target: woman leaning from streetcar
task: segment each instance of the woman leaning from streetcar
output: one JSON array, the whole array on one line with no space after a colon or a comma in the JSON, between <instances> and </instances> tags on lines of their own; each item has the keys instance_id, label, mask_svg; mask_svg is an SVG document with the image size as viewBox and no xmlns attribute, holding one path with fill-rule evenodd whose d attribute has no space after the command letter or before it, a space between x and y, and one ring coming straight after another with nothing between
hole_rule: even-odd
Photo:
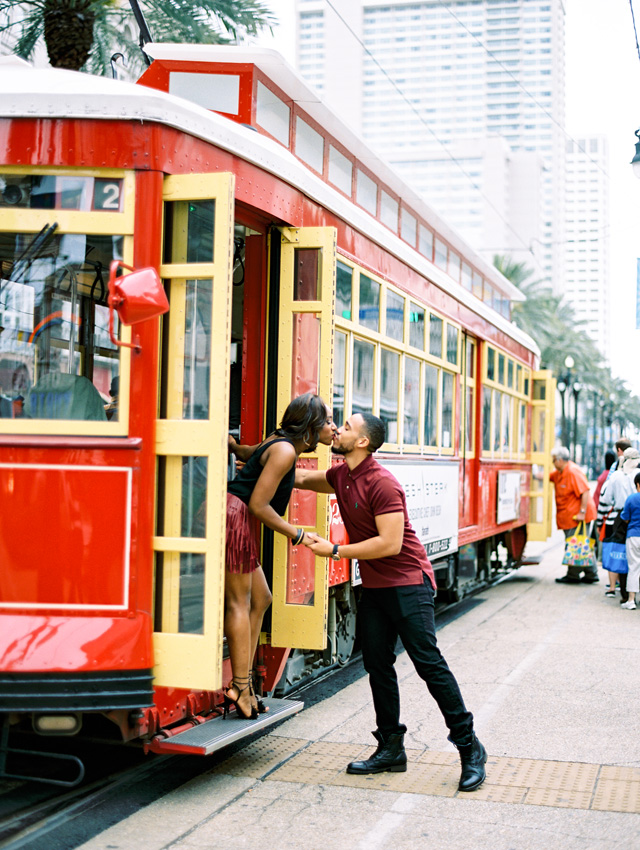
<instances>
[{"instance_id":1,"label":"woman leaning from streetcar","mask_svg":"<svg viewBox=\"0 0 640 850\"><path fill-rule=\"evenodd\" d=\"M329 409L318 395L307 393L294 399L286 409L279 427L257 446L238 445L233 437L229 435L229 449L244 465L227 488L227 513L224 629L228 644L233 678L225 692L225 716L230 705L235 705L237 715L245 719L256 718L265 708L254 692L251 674L251 665L256 651L264 614L271 603L272 597L259 561L257 544L250 526L249 514L255 516L262 524L292 540L293 545L302 544L307 536L303 529L293 526L283 518L294 486L296 462L302 453L314 451L319 442L329 446L332 442L335 428Z\"/></svg>"}]
</instances>

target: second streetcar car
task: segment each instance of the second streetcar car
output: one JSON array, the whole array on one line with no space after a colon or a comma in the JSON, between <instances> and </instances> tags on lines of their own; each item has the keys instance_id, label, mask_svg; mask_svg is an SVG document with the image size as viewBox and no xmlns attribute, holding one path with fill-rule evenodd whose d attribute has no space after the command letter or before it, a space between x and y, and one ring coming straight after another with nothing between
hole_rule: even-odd
<instances>
[{"instance_id":1,"label":"second streetcar car","mask_svg":"<svg viewBox=\"0 0 640 850\"><path fill-rule=\"evenodd\" d=\"M144 49L155 59L137 85L61 70L37 70L16 59L3 59L0 86L0 716L3 722L0 763L9 776L16 736L29 727L44 735L104 734L160 752L207 752L257 727L219 718L222 683L229 677L223 634L224 538L229 431L253 444L273 429L293 395L316 391L331 405L338 424L353 412L371 411L385 420L388 438L378 455L404 485L411 520L434 565L441 600L455 600L520 562L527 539L546 539L551 528L547 472L553 427L554 379L539 369L536 344L510 321L510 301L522 297L326 107L277 54L268 50L154 43ZM261 559L275 596L255 662L265 693L282 695L317 670L348 662L353 651L359 577L356 563L329 561L264 530ZM345 533L336 504L326 496L294 491L288 520L339 542ZM109 272L127 306L147 301L139 269L156 271L163 284L148 313L120 308L110 333ZM326 469L333 459L321 446L301 463ZM276 699L273 712L254 723L269 723L293 708Z\"/></svg>"}]
</instances>

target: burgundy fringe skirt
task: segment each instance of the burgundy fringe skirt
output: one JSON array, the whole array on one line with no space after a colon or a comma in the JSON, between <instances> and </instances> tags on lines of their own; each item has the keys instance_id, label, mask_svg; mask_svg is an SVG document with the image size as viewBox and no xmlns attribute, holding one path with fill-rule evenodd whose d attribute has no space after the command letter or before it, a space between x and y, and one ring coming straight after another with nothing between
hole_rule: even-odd
<instances>
[{"instance_id":1,"label":"burgundy fringe skirt","mask_svg":"<svg viewBox=\"0 0 640 850\"><path fill-rule=\"evenodd\" d=\"M256 543L256 535L252 520L246 504L233 494L227 492L226 537L226 568L230 573L241 574L252 573L261 566L258 557L258 551Z\"/></svg>"}]
</instances>

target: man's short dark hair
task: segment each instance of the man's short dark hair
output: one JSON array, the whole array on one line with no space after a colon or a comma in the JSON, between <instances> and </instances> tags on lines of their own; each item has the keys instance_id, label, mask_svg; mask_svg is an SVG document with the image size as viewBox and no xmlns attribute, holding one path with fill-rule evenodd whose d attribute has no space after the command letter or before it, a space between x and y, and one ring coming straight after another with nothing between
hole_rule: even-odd
<instances>
[{"instance_id":1,"label":"man's short dark hair","mask_svg":"<svg viewBox=\"0 0 640 850\"><path fill-rule=\"evenodd\" d=\"M615 442L615 448L623 452L628 448L630 448L632 445L631 441L625 438L622 438Z\"/></svg>"},{"instance_id":2,"label":"man's short dark hair","mask_svg":"<svg viewBox=\"0 0 640 850\"><path fill-rule=\"evenodd\" d=\"M368 452L373 453L386 441L386 427L384 422L379 418L370 413L361 413L364 423L364 434L369 438Z\"/></svg>"},{"instance_id":3,"label":"man's short dark hair","mask_svg":"<svg viewBox=\"0 0 640 850\"><path fill-rule=\"evenodd\" d=\"M640 486L640 472L637 472L634 478L634 484L636 487Z\"/></svg>"}]
</instances>

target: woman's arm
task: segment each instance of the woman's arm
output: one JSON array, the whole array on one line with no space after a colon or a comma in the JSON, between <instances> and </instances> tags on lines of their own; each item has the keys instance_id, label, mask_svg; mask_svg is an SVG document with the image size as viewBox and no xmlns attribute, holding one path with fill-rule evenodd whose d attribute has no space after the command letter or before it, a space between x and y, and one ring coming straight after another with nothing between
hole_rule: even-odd
<instances>
[{"instance_id":1,"label":"woman's arm","mask_svg":"<svg viewBox=\"0 0 640 850\"><path fill-rule=\"evenodd\" d=\"M238 459L244 463L248 460L248 459L255 451L259 447L260 443L253 445L238 444L234 437L230 433L228 436L228 452L235 454Z\"/></svg>"},{"instance_id":2,"label":"woman's arm","mask_svg":"<svg viewBox=\"0 0 640 850\"><path fill-rule=\"evenodd\" d=\"M263 469L256 483L248 505L249 510L262 523L269 528L291 539L295 539L298 535L298 529L282 517L271 507L270 503L280 483L296 461L297 456L294 448L289 442L276 442L267 449L263 455L264 461Z\"/></svg>"}]
</instances>

